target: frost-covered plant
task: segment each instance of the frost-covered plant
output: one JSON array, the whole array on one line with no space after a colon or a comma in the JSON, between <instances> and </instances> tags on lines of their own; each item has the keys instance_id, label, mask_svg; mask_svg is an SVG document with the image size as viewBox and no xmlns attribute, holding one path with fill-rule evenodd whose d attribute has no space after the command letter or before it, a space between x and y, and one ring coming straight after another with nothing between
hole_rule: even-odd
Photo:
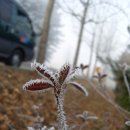
<instances>
[{"instance_id":1,"label":"frost-covered plant","mask_svg":"<svg viewBox=\"0 0 130 130\"><path fill-rule=\"evenodd\" d=\"M37 71L42 77L42 79L31 80L24 85L23 88L24 90L36 92L41 92L52 88L54 90L54 94L56 98L57 104L57 114L58 126L58 130L67 130L68 128L64 111L64 93L67 86L69 84L73 85L76 88L82 92L83 92L87 97L88 93L84 87L77 83L71 81L78 73L78 72L82 69L77 67L73 68L68 64L66 64L58 71L54 72L52 71L44 65L42 64L36 63L38 62L34 62L31 64L33 69Z\"/></svg>"},{"instance_id":2,"label":"frost-covered plant","mask_svg":"<svg viewBox=\"0 0 130 130\"><path fill-rule=\"evenodd\" d=\"M43 118L41 118L38 114L37 118L32 127L28 127L27 126L28 130L55 130L55 128L54 127L48 128L45 126L43 126Z\"/></svg>"},{"instance_id":3,"label":"frost-covered plant","mask_svg":"<svg viewBox=\"0 0 130 130\"><path fill-rule=\"evenodd\" d=\"M93 120L97 120L98 118L98 117L93 115L89 112L87 111L85 111L81 114L76 115L76 117L83 119L83 121Z\"/></svg>"},{"instance_id":4,"label":"frost-covered plant","mask_svg":"<svg viewBox=\"0 0 130 130\"><path fill-rule=\"evenodd\" d=\"M27 126L28 130L55 130L55 128L54 127L48 128L46 127L48 126L43 125L44 120L43 116L41 119L39 112L41 105L40 103L39 105L35 105L32 107L35 111L37 115L37 117L32 126L33 127L28 127Z\"/></svg>"},{"instance_id":5,"label":"frost-covered plant","mask_svg":"<svg viewBox=\"0 0 130 130\"><path fill-rule=\"evenodd\" d=\"M85 111L81 114L76 115L76 117L81 118L83 122L83 125L80 126L80 130L83 130L84 127L87 126L89 120L97 120L98 118L99 117L95 116L89 112L87 111Z\"/></svg>"}]
</instances>

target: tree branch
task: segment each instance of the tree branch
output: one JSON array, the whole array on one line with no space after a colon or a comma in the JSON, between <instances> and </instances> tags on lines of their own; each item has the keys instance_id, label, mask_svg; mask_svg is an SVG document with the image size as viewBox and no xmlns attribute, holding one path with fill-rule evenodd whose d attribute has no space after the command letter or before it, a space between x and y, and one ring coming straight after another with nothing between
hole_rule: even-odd
<instances>
[{"instance_id":1,"label":"tree branch","mask_svg":"<svg viewBox=\"0 0 130 130\"><path fill-rule=\"evenodd\" d=\"M80 1L80 3L84 6L85 5L85 1L81 0Z\"/></svg>"},{"instance_id":2,"label":"tree branch","mask_svg":"<svg viewBox=\"0 0 130 130\"><path fill-rule=\"evenodd\" d=\"M64 9L58 1L55 3L57 4L59 8L61 8L62 11L73 16L74 17L79 21L81 21L81 17L83 17L79 14L74 12L74 10L70 8L66 2L64 1L65 4L67 9Z\"/></svg>"},{"instance_id":3,"label":"tree branch","mask_svg":"<svg viewBox=\"0 0 130 130\"><path fill-rule=\"evenodd\" d=\"M89 23L93 23L98 24L106 22L106 20L98 21L92 19L88 19L90 20L85 21L85 24Z\"/></svg>"},{"instance_id":4,"label":"tree branch","mask_svg":"<svg viewBox=\"0 0 130 130\"><path fill-rule=\"evenodd\" d=\"M80 2L84 7L89 5L90 4L90 0L87 0L85 3L85 0L80 0Z\"/></svg>"},{"instance_id":5,"label":"tree branch","mask_svg":"<svg viewBox=\"0 0 130 130\"><path fill-rule=\"evenodd\" d=\"M94 7L100 5L104 5L102 4L107 5L108 5L117 9L121 12L127 17L128 17L127 13L120 7L119 6L112 3L110 3L106 1L101 1L101 2L93 4L93 6L91 3L91 7Z\"/></svg>"}]
</instances>

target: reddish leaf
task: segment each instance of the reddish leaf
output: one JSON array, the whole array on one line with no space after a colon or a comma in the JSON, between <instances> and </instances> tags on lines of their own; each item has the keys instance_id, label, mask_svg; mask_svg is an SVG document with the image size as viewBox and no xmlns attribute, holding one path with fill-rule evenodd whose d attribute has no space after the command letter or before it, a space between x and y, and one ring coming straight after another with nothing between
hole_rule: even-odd
<instances>
[{"instance_id":1,"label":"reddish leaf","mask_svg":"<svg viewBox=\"0 0 130 130\"><path fill-rule=\"evenodd\" d=\"M33 91L39 91L47 89L53 87L52 84L51 85L48 81L42 80L38 80L40 79L36 80L32 80L26 83L23 87L24 90Z\"/></svg>"},{"instance_id":2,"label":"reddish leaf","mask_svg":"<svg viewBox=\"0 0 130 130\"><path fill-rule=\"evenodd\" d=\"M59 73L59 83L62 84L63 84L64 81L68 75L70 68L70 66L68 65L67 65L63 66L63 67Z\"/></svg>"},{"instance_id":3,"label":"reddish leaf","mask_svg":"<svg viewBox=\"0 0 130 130\"><path fill-rule=\"evenodd\" d=\"M73 85L73 86L79 90L86 96L88 96L88 93L85 88L81 85L75 82L70 82L69 84Z\"/></svg>"},{"instance_id":4,"label":"reddish leaf","mask_svg":"<svg viewBox=\"0 0 130 130\"><path fill-rule=\"evenodd\" d=\"M41 75L46 78L52 81L53 84L55 84L55 80L52 74L47 70L46 66L42 65L38 63L35 62L31 64L34 69Z\"/></svg>"}]
</instances>

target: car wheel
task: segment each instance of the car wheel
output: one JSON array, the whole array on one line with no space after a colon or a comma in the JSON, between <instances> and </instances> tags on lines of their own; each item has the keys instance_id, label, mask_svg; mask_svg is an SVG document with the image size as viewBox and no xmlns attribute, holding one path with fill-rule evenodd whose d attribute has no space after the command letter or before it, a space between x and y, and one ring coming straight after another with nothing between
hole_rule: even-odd
<instances>
[{"instance_id":1,"label":"car wheel","mask_svg":"<svg viewBox=\"0 0 130 130\"><path fill-rule=\"evenodd\" d=\"M17 51L14 51L9 59L10 66L11 65L14 67L19 67L21 64L23 60L23 53L19 50L15 50Z\"/></svg>"}]
</instances>

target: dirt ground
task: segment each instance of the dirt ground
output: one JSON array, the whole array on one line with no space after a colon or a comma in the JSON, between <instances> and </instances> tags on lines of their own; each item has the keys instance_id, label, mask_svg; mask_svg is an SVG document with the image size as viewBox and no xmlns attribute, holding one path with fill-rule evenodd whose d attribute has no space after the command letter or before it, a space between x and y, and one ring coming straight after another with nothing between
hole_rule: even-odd
<instances>
[{"instance_id":1,"label":"dirt ground","mask_svg":"<svg viewBox=\"0 0 130 130\"><path fill-rule=\"evenodd\" d=\"M50 126L55 125L56 125L56 103L52 91L49 91L45 93L31 93L23 91L22 88L23 84L24 84L31 79L41 78L36 72L29 70L20 69L16 69L2 65L0 67L0 130L9 130L9 126L10 127L14 127L17 130L27 130L27 127L32 125L33 123L36 119L37 113L39 113L41 117L44 117L44 125ZM70 86L69 85L65 95L65 112L67 116L67 121L69 125L76 125L80 126L84 123L81 119L76 117L77 114L81 114L84 111L88 111L92 113L98 117L98 120L92 120L88 121L87 128L82 129L85 130L123 130L124 126L125 119L124 118L112 105L107 102L98 94L91 87L87 82L83 80L79 81L80 83L85 86L89 93L89 97L86 97L81 93ZM37 111L36 106L40 106L38 110ZM79 130L78 126L75 130Z\"/></svg>"}]
</instances>

